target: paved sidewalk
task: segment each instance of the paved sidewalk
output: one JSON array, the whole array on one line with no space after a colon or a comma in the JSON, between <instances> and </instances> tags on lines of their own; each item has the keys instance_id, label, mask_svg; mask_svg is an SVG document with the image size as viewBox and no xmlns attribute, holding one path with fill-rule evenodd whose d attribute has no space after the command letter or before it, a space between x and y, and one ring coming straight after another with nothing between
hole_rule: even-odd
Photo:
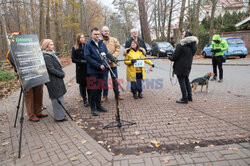
<instances>
[{"instance_id":1,"label":"paved sidewalk","mask_svg":"<svg viewBox=\"0 0 250 166\"><path fill-rule=\"evenodd\" d=\"M229 57L223 65L230 66L250 66L250 58L245 58L235 59L231 57ZM212 59L210 58L207 58L205 59L194 60L193 62L193 65L212 65Z\"/></svg>"},{"instance_id":2,"label":"paved sidewalk","mask_svg":"<svg viewBox=\"0 0 250 166\"><path fill-rule=\"evenodd\" d=\"M127 166L125 165L134 166L144 165L148 166L153 165L157 166L164 165L202 165L206 166L219 165L217 166L230 165L235 166L240 165L244 166L250 165L250 147L249 142L245 143L233 144L216 146L212 145L208 147L196 147L194 151L192 152L185 153L181 151L173 153L160 153L154 152L137 155L113 156L115 155L105 149L91 137L78 125L79 121L68 121L59 123L54 122L51 104L48 95L46 87L44 89L44 105L48 106L46 113L49 113L49 117L40 120L40 122L34 123L27 120L27 116L25 116L23 131L22 152L22 159L17 159L20 125L18 121L17 129L13 127L19 92L18 91L14 93L5 100L0 101L0 166L23 165L40 165L44 166L49 165L61 165L65 166L70 165L91 165L95 166L100 165L109 166ZM75 67L74 64L64 68L66 75L65 81L68 85L68 87L72 86L71 80L73 80L75 76Z\"/></svg>"}]
</instances>

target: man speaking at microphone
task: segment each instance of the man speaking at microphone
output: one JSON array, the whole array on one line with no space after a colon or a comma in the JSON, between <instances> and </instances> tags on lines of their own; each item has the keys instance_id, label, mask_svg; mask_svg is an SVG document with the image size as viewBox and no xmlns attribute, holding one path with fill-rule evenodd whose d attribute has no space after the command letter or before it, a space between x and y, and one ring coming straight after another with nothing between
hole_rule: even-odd
<instances>
[{"instance_id":1,"label":"man speaking at microphone","mask_svg":"<svg viewBox=\"0 0 250 166\"><path fill-rule=\"evenodd\" d=\"M107 57L114 55L112 56L117 60L119 56L120 52L120 46L119 41L115 38L110 36L110 31L108 27L106 26L105 25L102 29L101 33L102 33L101 39L106 45L109 53L113 55L106 55L109 56ZM113 89L115 94L118 94L118 98L119 100L123 100L123 98L120 94L119 87L118 89L118 84L116 78L118 78L117 65L117 64L113 62L112 58L109 58L111 62L109 64L112 70L116 77L115 77L111 74L112 81L113 85ZM103 81L104 79L104 85L105 87L103 91L103 97L101 101L104 102L108 99L108 88L109 90L108 83L108 73L110 72L109 69L107 69L104 74Z\"/></svg>"},{"instance_id":2,"label":"man speaking at microphone","mask_svg":"<svg viewBox=\"0 0 250 166\"><path fill-rule=\"evenodd\" d=\"M98 116L98 111L101 112L107 112L107 110L102 106L101 105L101 96L103 85L103 76L106 69L106 63L110 60L105 56L108 52L107 47L103 41L99 39L100 37L100 32L98 28L94 28L92 29L91 30L91 37L89 41L85 44L84 53L85 60L87 61L87 72L88 76L87 81L87 88L90 89L90 98L91 112L93 116Z\"/></svg>"}]
</instances>

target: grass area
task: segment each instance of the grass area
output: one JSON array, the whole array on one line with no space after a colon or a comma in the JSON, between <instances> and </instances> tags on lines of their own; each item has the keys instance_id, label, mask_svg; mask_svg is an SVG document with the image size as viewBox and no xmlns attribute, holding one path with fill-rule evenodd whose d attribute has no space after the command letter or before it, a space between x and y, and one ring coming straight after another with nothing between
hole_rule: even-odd
<instances>
[{"instance_id":1,"label":"grass area","mask_svg":"<svg viewBox=\"0 0 250 166\"><path fill-rule=\"evenodd\" d=\"M19 87L19 85L17 77L15 76L15 72L11 70L7 70L2 68L0 68L0 99L3 98L7 97L12 91Z\"/></svg>"}]
</instances>

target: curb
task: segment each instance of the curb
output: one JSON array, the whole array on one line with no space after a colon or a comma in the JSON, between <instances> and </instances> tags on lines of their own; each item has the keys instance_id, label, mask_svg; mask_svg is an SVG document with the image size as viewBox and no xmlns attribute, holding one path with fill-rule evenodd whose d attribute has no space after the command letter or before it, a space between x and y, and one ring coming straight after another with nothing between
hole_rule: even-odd
<instances>
[{"instance_id":1,"label":"curb","mask_svg":"<svg viewBox=\"0 0 250 166\"><path fill-rule=\"evenodd\" d=\"M250 66L250 64L225 64L225 63L222 65L227 66ZM212 62L211 64L209 63L194 63L191 65L212 65Z\"/></svg>"}]
</instances>

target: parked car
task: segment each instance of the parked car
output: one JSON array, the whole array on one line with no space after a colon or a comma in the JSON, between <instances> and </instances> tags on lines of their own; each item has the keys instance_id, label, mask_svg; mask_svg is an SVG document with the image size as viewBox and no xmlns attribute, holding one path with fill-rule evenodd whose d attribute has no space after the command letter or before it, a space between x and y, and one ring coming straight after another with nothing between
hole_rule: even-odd
<instances>
[{"instance_id":1,"label":"parked car","mask_svg":"<svg viewBox=\"0 0 250 166\"><path fill-rule=\"evenodd\" d=\"M231 56L239 56L240 58L244 58L246 57L248 52L247 53L247 48L245 42L239 37L226 37L222 38L224 41L225 39L228 44L228 50L224 52L224 53L226 57ZM211 46L212 42L209 42L203 49L202 54L205 58L208 57L212 57L213 55L211 51Z\"/></svg>"},{"instance_id":2,"label":"parked car","mask_svg":"<svg viewBox=\"0 0 250 166\"><path fill-rule=\"evenodd\" d=\"M166 54L172 54L174 51L174 49L172 45L168 42L156 42L152 44L152 49L151 54L152 56L156 56L163 57L168 55Z\"/></svg>"},{"instance_id":3,"label":"parked car","mask_svg":"<svg viewBox=\"0 0 250 166\"><path fill-rule=\"evenodd\" d=\"M149 55L151 54L152 48L148 43L145 43L147 51L146 54Z\"/></svg>"}]
</instances>

